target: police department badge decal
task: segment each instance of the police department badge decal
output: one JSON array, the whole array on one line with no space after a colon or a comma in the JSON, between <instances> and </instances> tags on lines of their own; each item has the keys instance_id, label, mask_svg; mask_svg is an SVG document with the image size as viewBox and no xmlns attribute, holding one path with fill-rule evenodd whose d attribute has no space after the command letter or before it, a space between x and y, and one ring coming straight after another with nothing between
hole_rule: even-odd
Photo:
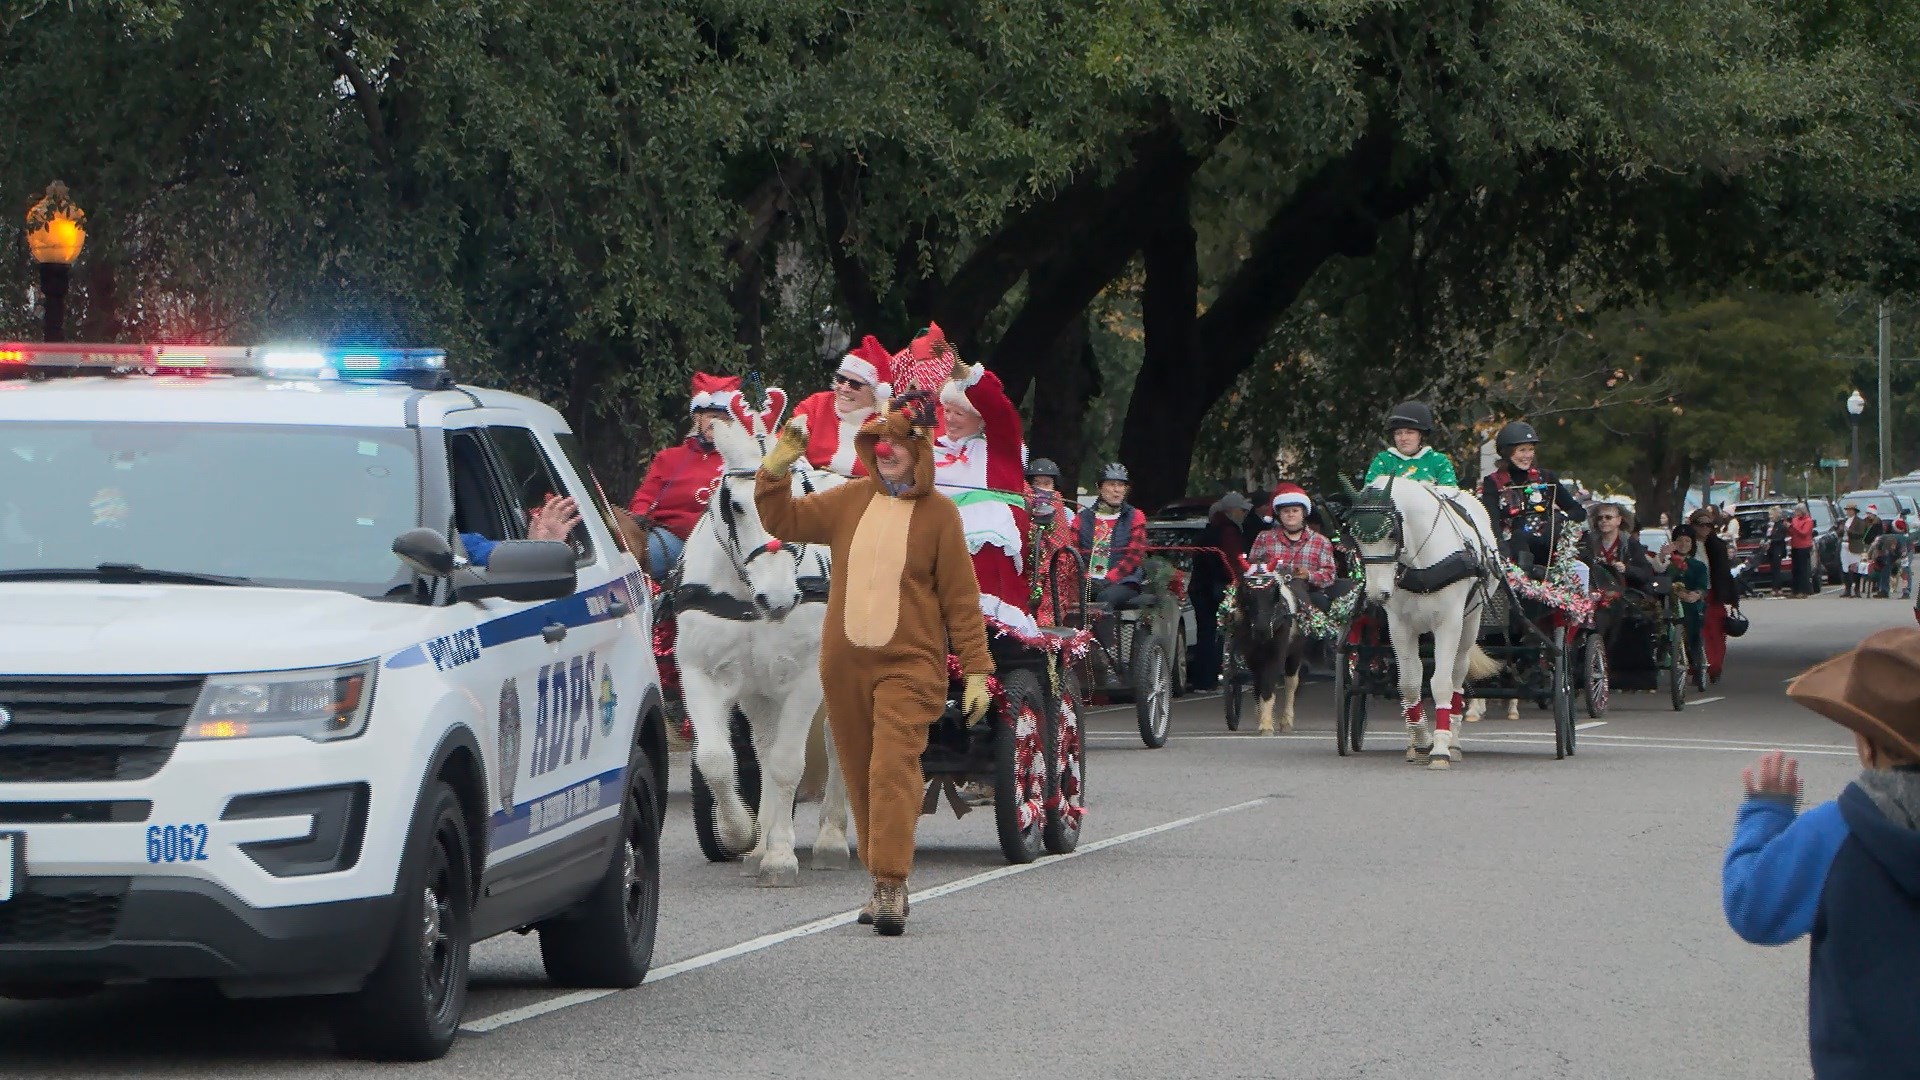
<instances>
[{"instance_id":1,"label":"police department badge decal","mask_svg":"<svg viewBox=\"0 0 1920 1080\"><path fill-rule=\"evenodd\" d=\"M610 736L614 728L617 703L617 696L608 669L603 666L598 695L598 707L601 733L603 737Z\"/></svg>"},{"instance_id":2,"label":"police department badge decal","mask_svg":"<svg viewBox=\"0 0 1920 1080\"><path fill-rule=\"evenodd\" d=\"M520 703L516 679L508 678L502 683L497 726L501 810L510 812L514 805L514 795L520 764L521 730Z\"/></svg>"}]
</instances>

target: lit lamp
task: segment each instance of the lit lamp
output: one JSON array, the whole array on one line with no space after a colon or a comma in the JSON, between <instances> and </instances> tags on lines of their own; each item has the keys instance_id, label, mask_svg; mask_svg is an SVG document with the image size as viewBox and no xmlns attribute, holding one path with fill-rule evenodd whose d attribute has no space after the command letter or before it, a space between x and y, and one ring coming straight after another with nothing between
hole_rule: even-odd
<instances>
[{"instance_id":1,"label":"lit lamp","mask_svg":"<svg viewBox=\"0 0 1920 1080\"><path fill-rule=\"evenodd\" d=\"M1851 435L1850 473L1853 487L1858 488L1859 465L1858 432L1859 420L1866 406L1866 398L1855 388L1846 400L1845 406L1849 416Z\"/></svg>"},{"instance_id":2,"label":"lit lamp","mask_svg":"<svg viewBox=\"0 0 1920 1080\"><path fill-rule=\"evenodd\" d=\"M64 183L56 181L49 185L44 197L29 210L26 217L28 247L39 268L41 290L44 298L44 341L55 342L64 340L64 307L71 265L79 255L85 242L84 212L72 202Z\"/></svg>"}]
</instances>

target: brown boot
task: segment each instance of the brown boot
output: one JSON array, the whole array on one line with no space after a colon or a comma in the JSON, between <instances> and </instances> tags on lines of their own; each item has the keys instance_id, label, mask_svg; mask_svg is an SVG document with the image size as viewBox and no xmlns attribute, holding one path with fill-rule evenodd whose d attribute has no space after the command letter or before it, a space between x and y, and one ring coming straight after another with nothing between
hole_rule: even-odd
<instances>
[{"instance_id":1,"label":"brown boot","mask_svg":"<svg viewBox=\"0 0 1920 1080\"><path fill-rule=\"evenodd\" d=\"M875 902L871 898L861 909L856 919L858 925L873 925ZM904 909L910 912L910 898L904 902Z\"/></svg>"},{"instance_id":2,"label":"brown boot","mask_svg":"<svg viewBox=\"0 0 1920 1080\"><path fill-rule=\"evenodd\" d=\"M885 936L898 936L904 933L909 903L905 882L876 882L870 906L873 914L872 924L876 933Z\"/></svg>"}]
</instances>

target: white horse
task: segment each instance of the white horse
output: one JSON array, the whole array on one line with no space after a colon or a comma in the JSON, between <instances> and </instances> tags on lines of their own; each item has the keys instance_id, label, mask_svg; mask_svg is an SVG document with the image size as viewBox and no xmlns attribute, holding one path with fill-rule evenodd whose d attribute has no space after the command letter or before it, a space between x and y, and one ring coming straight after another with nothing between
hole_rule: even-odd
<instances>
[{"instance_id":1,"label":"white horse","mask_svg":"<svg viewBox=\"0 0 1920 1080\"><path fill-rule=\"evenodd\" d=\"M678 623L676 654L686 707L694 732L694 762L714 796L715 832L726 850L747 855L747 869L768 886L796 886L799 876L794 837L794 798L803 774L809 735L825 716L818 664L830 557L824 548L782 544L760 522L753 495L754 476L787 401L783 390L769 388L767 409L754 413L736 392L726 417L714 422L711 436L725 463L703 517L686 541L674 600ZM815 869L845 869L849 866L848 806L845 786L829 744L827 782L813 854ZM737 764L729 729L736 708L747 718L763 778L758 820L738 792Z\"/></svg>"},{"instance_id":2,"label":"white horse","mask_svg":"<svg viewBox=\"0 0 1920 1080\"><path fill-rule=\"evenodd\" d=\"M1453 725L1464 713L1463 689L1468 678L1485 678L1501 668L1476 645L1482 608L1500 566L1492 525L1480 500L1462 491L1403 478L1380 477L1355 495L1348 527L1362 555L1367 599L1384 606L1399 675L1403 716L1408 726L1408 762L1426 757L1430 769L1445 769L1461 758ZM1421 713L1423 667L1418 638L1425 632L1434 638L1434 668L1430 689L1435 706L1431 732Z\"/></svg>"}]
</instances>

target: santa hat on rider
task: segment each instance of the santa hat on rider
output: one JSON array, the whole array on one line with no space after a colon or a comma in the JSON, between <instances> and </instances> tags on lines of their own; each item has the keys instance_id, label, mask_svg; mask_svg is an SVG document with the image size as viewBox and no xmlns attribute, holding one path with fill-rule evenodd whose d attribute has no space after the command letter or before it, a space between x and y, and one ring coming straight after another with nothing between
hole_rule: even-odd
<instances>
[{"instance_id":1,"label":"santa hat on rider","mask_svg":"<svg viewBox=\"0 0 1920 1080\"><path fill-rule=\"evenodd\" d=\"M732 396L740 390L741 378L710 375L703 372L695 372L692 378L690 397L690 413L705 410L726 410Z\"/></svg>"},{"instance_id":2,"label":"santa hat on rider","mask_svg":"<svg viewBox=\"0 0 1920 1080\"><path fill-rule=\"evenodd\" d=\"M893 396L893 360L885 348L873 335L866 335L856 348L844 355L837 369L837 374L865 383L873 389L877 403L883 403Z\"/></svg>"},{"instance_id":3,"label":"santa hat on rider","mask_svg":"<svg viewBox=\"0 0 1920 1080\"><path fill-rule=\"evenodd\" d=\"M1272 507L1276 511L1285 506L1299 506L1307 513L1312 513L1312 501L1305 491L1300 485L1290 482L1282 482L1275 488L1272 499Z\"/></svg>"}]
</instances>

